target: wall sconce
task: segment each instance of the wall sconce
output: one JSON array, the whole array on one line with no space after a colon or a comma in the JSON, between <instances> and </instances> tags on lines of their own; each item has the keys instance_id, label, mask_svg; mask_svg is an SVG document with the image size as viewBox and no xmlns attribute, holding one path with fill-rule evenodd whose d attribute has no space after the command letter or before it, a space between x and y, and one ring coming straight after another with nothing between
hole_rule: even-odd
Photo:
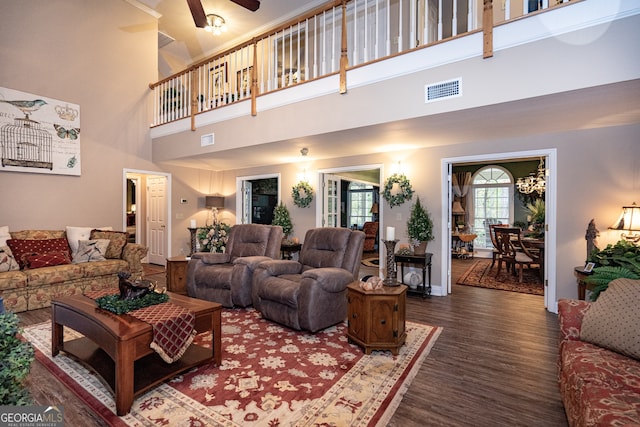
<instances>
[{"instance_id":1,"label":"wall sconce","mask_svg":"<svg viewBox=\"0 0 640 427\"><path fill-rule=\"evenodd\" d=\"M379 212L379 204L375 202L372 205L371 210L370 208L370 213L374 214L378 214Z\"/></svg>"},{"instance_id":2,"label":"wall sconce","mask_svg":"<svg viewBox=\"0 0 640 427\"><path fill-rule=\"evenodd\" d=\"M463 215L465 212L461 205L460 201L456 201L458 200L454 201L452 208L452 214L455 215Z\"/></svg>"},{"instance_id":3,"label":"wall sconce","mask_svg":"<svg viewBox=\"0 0 640 427\"><path fill-rule=\"evenodd\" d=\"M640 231L640 208L634 201L631 206L623 206L621 215L618 219L609 229L623 231L627 231L631 232L636 231ZM622 233L621 237L629 241L637 242L640 241L640 234L626 234Z\"/></svg>"}]
</instances>

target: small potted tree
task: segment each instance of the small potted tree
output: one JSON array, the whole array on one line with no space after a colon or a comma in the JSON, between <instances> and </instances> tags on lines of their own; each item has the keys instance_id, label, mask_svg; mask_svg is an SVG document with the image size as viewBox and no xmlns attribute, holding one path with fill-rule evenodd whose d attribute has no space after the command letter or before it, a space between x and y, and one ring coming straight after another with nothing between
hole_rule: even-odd
<instances>
[{"instance_id":1,"label":"small potted tree","mask_svg":"<svg viewBox=\"0 0 640 427\"><path fill-rule=\"evenodd\" d=\"M424 255L426 252L426 247L428 242L434 239L433 232L433 223L430 214L422 205L418 196L416 203L412 206L410 216L407 222L407 234L411 241L410 243L414 248L414 253L417 255Z\"/></svg>"},{"instance_id":2,"label":"small potted tree","mask_svg":"<svg viewBox=\"0 0 640 427\"><path fill-rule=\"evenodd\" d=\"M281 201L274 209L274 213L272 223L272 225L281 226L283 230L284 240L287 241L289 236L293 230L293 225L291 221L290 214L286 206Z\"/></svg>"}]
</instances>

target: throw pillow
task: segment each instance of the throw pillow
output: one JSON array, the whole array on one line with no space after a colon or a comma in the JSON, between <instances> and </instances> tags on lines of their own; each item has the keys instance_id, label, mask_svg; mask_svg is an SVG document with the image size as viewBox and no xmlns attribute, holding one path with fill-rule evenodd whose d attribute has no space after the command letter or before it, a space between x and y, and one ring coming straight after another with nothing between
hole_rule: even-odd
<instances>
[{"instance_id":1,"label":"throw pillow","mask_svg":"<svg viewBox=\"0 0 640 427\"><path fill-rule=\"evenodd\" d=\"M52 251L47 253L41 254L34 254L25 256L26 264L25 269L33 269L45 267L52 266L62 265L71 263L68 252L66 251Z\"/></svg>"},{"instance_id":2,"label":"throw pillow","mask_svg":"<svg viewBox=\"0 0 640 427\"><path fill-rule=\"evenodd\" d=\"M637 324L640 317L640 280L622 279L617 279L609 283L608 289L600 294L599 298L594 302L584 316L581 328L580 339L625 355L640 360L640 329Z\"/></svg>"},{"instance_id":3,"label":"throw pillow","mask_svg":"<svg viewBox=\"0 0 640 427\"><path fill-rule=\"evenodd\" d=\"M110 243L107 249L105 256L108 259L120 259L122 255L123 247L127 244L128 240L128 232L108 231L104 231L95 229L91 231L90 238L91 240L102 239L108 239Z\"/></svg>"},{"instance_id":4,"label":"throw pillow","mask_svg":"<svg viewBox=\"0 0 640 427\"><path fill-rule=\"evenodd\" d=\"M17 270L20 268L18 263L15 259L9 247L7 246L0 246L0 272L3 272Z\"/></svg>"},{"instance_id":5,"label":"throw pillow","mask_svg":"<svg viewBox=\"0 0 640 427\"><path fill-rule=\"evenodd\" d=\"M42 239L38 240L28 239L11 239L7 240L7 244L11 250L21 269L25 268L26 262L25 255L42 254L54 251L60 251L70 253L70 249L66 238L58 238L56 239Z\"/></svg>"},{"instance_id":6,"label":"throw pillow","mask_svg":"<svg viewBox=\"0 0 640 427\"><path fill-rule=\"evenodd\" d=\"M106 261L105 254L110 242L108 239L98 239L96 240L80 240L78 246L78 250L72 261L75 264L87 262Z\"/></svg>"},{"instance_id":7,"label":"throw pillow","mask_svg":"<svg viewBox=\"0 0 640 427\"><path fill-rule=\"evenodd\" d=\"M0 229L0 247L2 246L6 246L6 241L11 238L11 236L9 232L9 227L7 226L1 226Z\"/></svg>"},{"instance_id":8,"label":"throw pillow","mask_svg":"<svg viewBox=\"0 0 640 427\"><path fill-rule=\"evenodd\" d=\"M84 227L66 226L66 233L69 244L71 251L72 256L75 256L78 250L78 242L81 240L90 240L91 231L94 229L107 230L112 230L112 227Z\"/></svg>"}]
</instances>

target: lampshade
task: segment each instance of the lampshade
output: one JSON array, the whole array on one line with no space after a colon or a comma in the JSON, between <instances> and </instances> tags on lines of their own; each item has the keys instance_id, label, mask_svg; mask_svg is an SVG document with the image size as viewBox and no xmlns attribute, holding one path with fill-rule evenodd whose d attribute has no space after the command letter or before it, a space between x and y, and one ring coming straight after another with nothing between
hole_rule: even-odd
<instances>
[{"instance_id":1,"label":"lampshade","mask_svg":"<svg viewBox=\"0 0 640 427\"><path fill-rule=\"evenodd\" d=\"M375 214L379 213L379 207L378 203L373 203L372 207L371 208L370 213Z\"/></svg>"},{"instance_id":2,"label":"lampshade","mask_svg":"<svg viewBox=\"0 0 640 427\"><path fill-rule=\"evenodd\" d=\"M452 214L460 215L465 213L464 209L462 207L460 202L456 200L457 201L454 201L452 208Z\"/></svg>"},{"instance_id":3,"label":"lampshade","mask_svg":"<svg viewBox=\"0 0 640 427\"><path fill-rule=\"evenodd\" d=\"M224 208L224 197L222 196L206 196L205 200L205 204L206 208Z\"/></svg>"},{"instance_id":4,"label":"lampshade","mask_svg":"<svg viewBox=\"0 0 640 427\"><path fill-rule=\"evenodd\" d=\"M628 231L640 231L640 208L635 202L630 206L623 206L621 215L615 223L608 228L615 230ZM638 235L633 236L624 236L631 239L635 239Z\"/></svg>"}]
</instances>

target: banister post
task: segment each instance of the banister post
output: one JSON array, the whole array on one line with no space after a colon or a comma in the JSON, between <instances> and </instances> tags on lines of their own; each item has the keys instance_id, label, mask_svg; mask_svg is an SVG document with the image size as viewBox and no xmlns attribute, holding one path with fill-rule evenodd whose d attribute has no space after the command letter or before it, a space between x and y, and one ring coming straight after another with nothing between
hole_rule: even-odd
<instances>
[{"instance_id":1,"label":"banister post","mask_svg":"<svg viewBox=\"0 0 640 427\"><path fill-rule=\"evenodd\" d=\"M343 94L347 92L346 71L348 66L347 45L347 29L346 6L347 0L342 0L342 23L341 46L340 69L340 93Z\"/></svg>"},{"instance_id":2,"label":"banister post","mask_svg":"<svg viewBox=\"0 0 640 427\"><path fill-rule=\"evenodd\" d=\"M257 91L258 87L257 78L257 41L254 37L253 42L253 65L251 71L251 115L256 117L257 113Z\"/></svg>"},{"instance_id":3,"label":"banister post","mask_svg":"<svg viewBox=\"0 0 640 427\"><path fill-rule=\"evenodd\" d=\"M484 0L483 17L483 58L488 58L493 56L493 0Z\"/></svg>"}]
</instances>

